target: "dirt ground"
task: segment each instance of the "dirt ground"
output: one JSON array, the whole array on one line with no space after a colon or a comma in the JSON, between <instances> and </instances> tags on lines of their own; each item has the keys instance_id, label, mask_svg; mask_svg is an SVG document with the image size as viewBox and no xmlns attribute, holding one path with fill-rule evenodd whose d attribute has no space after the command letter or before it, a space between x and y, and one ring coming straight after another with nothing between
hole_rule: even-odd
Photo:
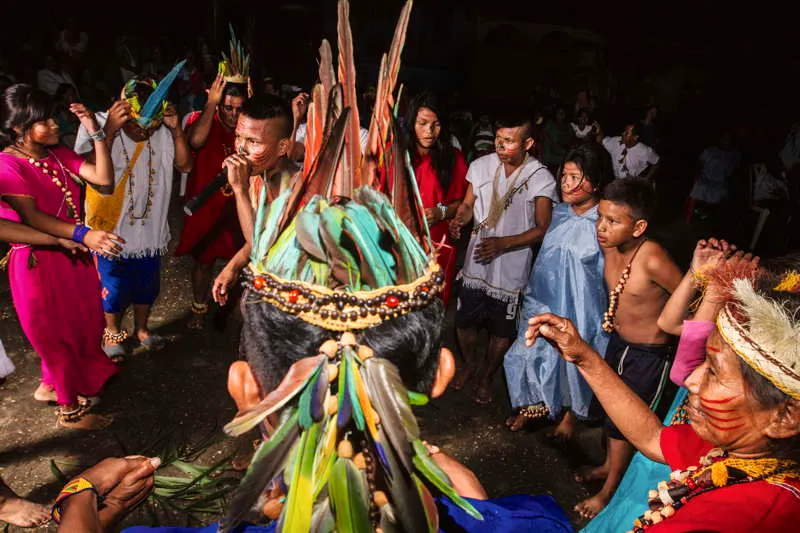
<instances>
[{"instance_id":1,"label":"dirt ground","mask_svg":"<svg viewBox=\"0 0 800 533\"><path fill-rule=\"evenodd\" d=\"M128 357L121 372L108 387L99 412L113 414L116 422L106 430L85 432L56 428L55 408L32 400L39 376L38 360L22 334L14 311L5 275L0 282L0 335L17 369L0 387L0 475L19 494L38 502L52 502L62 484L49 468L52 459L70 474L107 457L144 451L152 441L169 434L173 440L195 441L218 430L236 412L225 386L227 367L236 357L232 349L231 334L223 334L210 327L199 333L185 328L190 301L188 278L190 260L169 255L164 260L161 296L153 312L152 327L169 338L169 345L159 353L135 353ZM599 460L601 454L599 430L583 427L574 445L558 448L546 442L543 429L510 433L503 424L509 410L501 371L494 382L495 403L487 406L476 406L465 392L451 391L418 411L424 438L438 445L473 469L492 497L521 493L552 495L567 512L577 528L585 524L571 509L576 502L592 493L573 480L572 473L581 459ZM199 458L197 463L209 465L238 447L247 447L247 442L222 439ZM141 510L125 523L148 524L148 517ZM453 345L452 331L447 331L447 344ZM172 227L180 229L180 219L173 221ZM52 524L39 530L55 531Z\"/></svg>"}]
</instances>

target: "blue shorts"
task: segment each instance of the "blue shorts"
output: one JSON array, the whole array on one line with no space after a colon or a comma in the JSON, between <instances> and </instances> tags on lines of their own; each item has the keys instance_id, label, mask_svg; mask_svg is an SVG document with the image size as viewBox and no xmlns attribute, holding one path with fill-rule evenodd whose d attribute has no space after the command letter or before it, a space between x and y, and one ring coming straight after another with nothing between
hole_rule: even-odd
<instances>
[{"instance_id":1,"label":"blue shorts","mask_svg":"<svg viewBox=\"0 0 800 533\"><path fill-rule=\"evenodd\" d=\"M131 305L153 305L160 291L160 276L161 256L138 258L123 258L114 261L98 255L97 265L102 287L103 310L107 313L122 313Z\"/></svg>"}]
</instances>

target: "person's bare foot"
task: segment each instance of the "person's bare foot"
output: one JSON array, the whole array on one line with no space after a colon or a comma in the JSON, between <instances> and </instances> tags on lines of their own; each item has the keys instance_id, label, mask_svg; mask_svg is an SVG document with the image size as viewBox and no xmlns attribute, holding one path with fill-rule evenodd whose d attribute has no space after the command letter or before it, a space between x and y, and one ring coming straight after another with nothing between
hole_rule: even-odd
<instances>
[{"instance_id":1,"label":"person's bare foot","mask_svg":"<svg viewBox=\"0 0 800 533\"><path fill-rule=\"evenodd\" d=\"M603 481L608 477L609 471L605 464L597 467L584 467L574 474L574 480L581 484L597 481Z\"/></svg>"},{"instance_id":2,"label":"person's bare foot","mask_svg":"<svg viewBox=\"0 0 800 533\"><path fill-rule=\"evenodd\" d=\"M507 418L505 423L509 430L513 432L519 431L524 428L527 424L528 418L521 414L517 414Z\"/></svg>"},{"instance_id":3,"label":"person's bare foot","mask_svg":"<svg viewBox=\"0 0 800 533\"><path fill-rule=\"evenodd\" d=\"M0 481L0 522L4 522L15 526L26 528L32 528L40 526L46 523L50 520L50 516L49 507L28 501L18 497L14 492Z\"/></svg>"},{"instance_id":4,"label":"person's bare foot","mask_svg":"<svg viewBox=\"0 0 800 533\"><path fill-rule=\"evenodd\" d=\"M57 396L55 390L49 386L41 382L33 394L34 400L42 402L53 403L57 401Z\"/></svg>"},{"instance_id":5,"label":"person's bare foot","mask_svg":"<svg viewBox=\"0 0 800 533\"><path fill-rule=\"evenodd\" d=\"M567 411L557 426L553 430L546 433L545 436L552 441L559 444L563 444L569 442L573 436L577 420L575 416L571 411Z\"/></svg>"},{"instance_id":6,"label":"person's bare foot","mask_svg":"<svg viewBox=\"0 0 800 533\"><path fill-rule=\"evenodd\" d=\"M601 492L589 498L582 501L575 505L574 510L584 518L587 519L592 519L603 510L608 503L610 498Z\"/></svg>"},{"instance_id":7,"label":"person's bare foot","mask_svg":"<svg viewBox=\"0 0 800 533\"><path fill-rule=\"evenodd\" d=\"M493 400L493 396L491 390L491 384L482 382L477 385L473 396L473 400L477 403L481 405L485 405L491 403Z\"/></svg>"},{"instance_id":8,"label":"person's bare foot","mask_svg":"<svg viewBox=\"0 0 800 533\"><path fill-rule=\"evenodd\" d=\"M466 365L459 369L455 377L451 382L450 387L454 390L458 391L463 389L474 373L474 368L468 365Z\"/></svg>"}]
</instances>

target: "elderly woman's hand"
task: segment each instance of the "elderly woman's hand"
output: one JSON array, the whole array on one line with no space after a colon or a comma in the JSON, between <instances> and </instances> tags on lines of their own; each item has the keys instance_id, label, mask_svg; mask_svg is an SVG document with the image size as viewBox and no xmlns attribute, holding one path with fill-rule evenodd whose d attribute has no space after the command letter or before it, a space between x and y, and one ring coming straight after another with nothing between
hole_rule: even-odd
<instances>
[{"instance_id":1,"label":"elderly woman's hand","mask_svg":"<svg viewBox=\"0 0 800 533\"><path fill-rule=\"evenodd\" d=\"M538 337L543 337L554 345L565 360L579 366L587 356L594 353L591 347L583 340L572 322L568 319L549 313L545 313L531 318L528 322L528 328L525 333L526 345L531 347Z\"/></svg>"}]
</instances>

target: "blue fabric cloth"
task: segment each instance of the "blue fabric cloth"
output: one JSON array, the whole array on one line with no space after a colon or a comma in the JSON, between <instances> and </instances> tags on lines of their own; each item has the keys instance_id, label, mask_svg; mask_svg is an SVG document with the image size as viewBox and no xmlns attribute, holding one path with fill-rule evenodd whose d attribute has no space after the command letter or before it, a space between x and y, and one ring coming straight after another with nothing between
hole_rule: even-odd
<instances>
[{"instance_id":1,"label":"blue fabric cloth","mask_svg":"<svg viewBox=\"0 0 800 533\"><path fill-rule=\"evenodd\" d=\"M446 533L521 533L535 531L539 533L570 533L574 531L566 515L550 496L541 496L516 495L492 500L469 500L484 517L483 521L475 520L448 499L443 497L436 500L440 516L440 531ZM217 523L203 528L168 527L153 528L138 526L125 529L122 533L217 533ZM275 523L268 526L243 525L236 529L233 533L274 533Z\"/></svg>"},{"instance_id":2,"label":"blue fabric cloth","mask_svg":"<svg viewBox=\"0 0 800 533\"><path fill-rule=\"evenodd\" d=\"M668 480L671 470L666 464L654 462L638 452L634 456L618 488L608 505L592 520L582 529L580 533L604 533L614 531L624 531L631 529L634 520L644 513L648 508L648 491L656 488L658 482ZM663 423L668 425L688 394L687 389L682 387L678 392Z\"/></svg>"},{"instance_id":3,"label":"blue fabric cloth","mask_svg":"<svg viewBox=\"0 0 800 533\"><path fill-rule=\"evenodd\" d=\"M97 265L102 287L102 297L103 309L105 313L122 313L129 305L153 305L160 291L160 279L161 255L137 258L132 257L111 260L101 256L97 256Z\"/></svg>"},{"instance_id":4,"label":"blue fabric cloth","mask_svg":"<svg viewBox=\"0 0 800 533\"><path fill-rule=\"evenodd\" d=\"M604 260L596 235L597 206L578 216L569 204L561 203L554 207L552 221L531 272L527 289L524 296L519 330L515 341L505 356L504 365L511 403L514 408L544 402L554 419L566 405L579 417L586 418L592 398L591 390L574 366L563 361L556 349L544 340L539 340L531 347L526 347L524 335L528 319L533 315L550 312L566 317L573 321L581 336L600 354L605 354L608 337L601 327L602 317L607 308L607 292L603 274Z\"/></svg>"}]
</instances>

